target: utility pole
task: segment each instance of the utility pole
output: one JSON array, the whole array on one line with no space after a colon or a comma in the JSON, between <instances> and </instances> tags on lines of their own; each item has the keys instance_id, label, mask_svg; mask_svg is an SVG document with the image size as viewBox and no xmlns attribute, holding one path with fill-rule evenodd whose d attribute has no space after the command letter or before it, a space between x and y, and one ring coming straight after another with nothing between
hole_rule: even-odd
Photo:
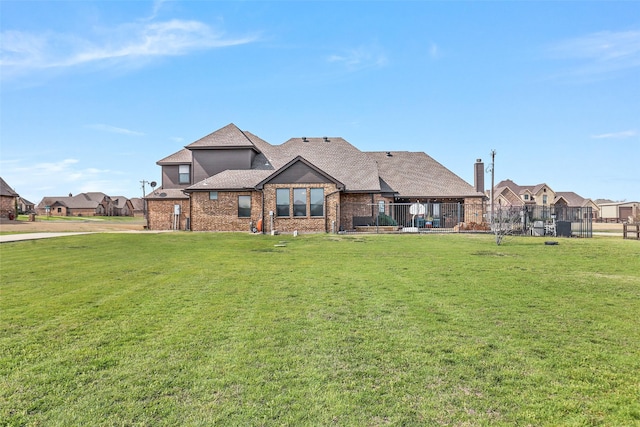
<instances>
[{"instance_id":1,"label":"utility pole","mask_svg":"<svg viewBox=\"0 0 640 427\"><path fill-rule=\"evenodd\" d=\"M490 201L491 205L491 213L490 220L492 225L494 221L494 184L495 164L495 160L496 150L494 149L490 151L491 159L491 164L490 168L491 174L491 195L490 193L491 199Z\"/></svg>"}]
</instances>

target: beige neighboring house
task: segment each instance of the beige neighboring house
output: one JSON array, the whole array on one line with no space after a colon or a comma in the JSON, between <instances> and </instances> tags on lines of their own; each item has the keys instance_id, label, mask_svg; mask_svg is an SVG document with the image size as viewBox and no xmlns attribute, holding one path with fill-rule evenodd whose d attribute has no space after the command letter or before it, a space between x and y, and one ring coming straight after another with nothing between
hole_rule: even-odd
<instances>
[{"instance_id":1,"label":"beige neighboring house","mask_svg":"<svg viewBox=\"0 0 640 427\"><path fill-rule=\"evenodd\" d=\"M389 209L390 204L407 203L478 205L481 219L485 197L482 190L477 190L425 153L400 151L364 152L340 137L292 138L280 145L272 145L251 133L230 124L157 161L162 170L162 185L147 195L149 228L154 229L188 229L196 231L248 231L254 228L282 232L328 232L334 230L355 228L356 222L380 212L393 216L395 212ZM465 222L474 220L470 209L463 213Z\"/></svg>"},{"instance_id":2,"label":"beige neighboring house","mask_svg":"<svg viewBox=\"0 0 640 427\"><path fill-rule=\"evenodd\" d=\"M557 207L559 206L574 207L591 208L592 212L592 219L595 220L599 219L600 212L600 208L593 200L588 198L584 198L574 192L556 192L556 197L553 204Z\"/></svg>"},{"instance_id":3,"label":"beige neighboring house","mask_svg":"<svg viewBox=\"0 0 640 427\"><path fill-rule=\"evenodd\" d=\"M640 202L610 202L600 203L599 207L601 215L601 220L605 222L625 222L629 223L640 222Z\"/></svg>"},{"instance_id":4,"label":"beige neighboring house","mask_svg":"<svg viewBox=\"0 0 640 427\"><path fill-rule=\"evenodd\" d=\"M19 198L19 194L11 187L10 187L2 177L0 177L0 217L2 218L15 219L17 214L16 210Z\"/></svg>"},{"instance_id":5,"label":"beige neighboring house","mask_svg":"<svg viewBox=\"0 0 640 427\"><path fill-rule=\"evenodd\" d=\"M44 197L36 207L36 212L40 215L69 216L133 216L133 204L126 198L121 196L111 197L101 192L88 192L64 197Z\"/></svg>"},{"instance_id":6,"label":"beige neighboring house","mask_svg":"<svg viewBox=\"0 0 640 427\"><path fill-rule=\"evenodd\" d=\"M18 202L18 212L22 214L26 214L35 213L35 204L26 199L19 197Z\"/></svg>"},{"instance_id":7,"label":"beige neighboring house","mask_svg":"<svg viewBox=\"0 0 640 427\"><path fill-rule=\"evenodd\" d=\"M552 208L558 208L562 207L571 208L591 208L592 216L593 221L599 217L599 207L593 200L583 197L574 192L556 192L550 186L545 183L521 186L510 180L504 180L495 185L495 189L494 206L511 207L516 207L520 206L532 209L537 208L548 209L550 213ZM488 197L491 194L487 192Z\"/></svg>"},{"instance_id":8,"label":"beige neighboring house","mask_svg":"<svg viewBox=\"0 0 640 427\"><path fill-rule=\"evenodd\" d=\"M133 216L136 217L145 217L144 199L140 198L132 198L128 200L130 200L132 204L133 210Z\"/></svg>"}]
</instances>

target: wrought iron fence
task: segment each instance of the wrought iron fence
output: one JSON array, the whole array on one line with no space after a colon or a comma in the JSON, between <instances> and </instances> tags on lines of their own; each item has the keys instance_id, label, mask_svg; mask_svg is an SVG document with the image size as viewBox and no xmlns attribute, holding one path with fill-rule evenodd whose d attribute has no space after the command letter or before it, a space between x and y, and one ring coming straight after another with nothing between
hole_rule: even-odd
<instances>
[{"instance_id":1,"label":"wrought iron fence","mask_svg":"<svg viewBox=\"0 0 640 427\"><path fill-rule=\"evenodd\" d=\"M343 203L340 207L340 228L344 232L448 232L473 230L478 231L486 231L490 229L486 219L484 205L480 204L448 203L389 203L381 202L377 204Z\"/></svg>"},{"instance_id":2,"label":"wrought iron fence","mask_svg":"<svg viewBox=\"0 0 640 427\"><path fill-rule=\"evenodd\" d=\"M437 232L488 232L495 231L497 227L509 227L513 234L532 235L547 235L571 237L592 237L592 207L547 206L494 207L493 220L487 204L443 203L387 203L382 201L377 204L369 203L345 203L340 206L340 230L344 232L369 232L378 233L401 232L418 232L422 233Z\"/></svg>"}]
</instances>

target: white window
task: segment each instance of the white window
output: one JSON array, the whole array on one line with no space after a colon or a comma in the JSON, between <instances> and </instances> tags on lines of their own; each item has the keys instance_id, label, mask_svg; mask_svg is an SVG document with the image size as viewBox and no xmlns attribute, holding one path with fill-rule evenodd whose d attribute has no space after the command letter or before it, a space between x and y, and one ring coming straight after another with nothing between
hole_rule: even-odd
<instances>
[{"instance_id":1,"label":"white window","mask_svg":"<svg viewBox=\"0 0 640 427\"><path fill-rule=\"evenodd\" d=\"M184 165L179 165L179 184L189 184L190 182L190 165L186 164Z\"/></svg>"}]
</instances>

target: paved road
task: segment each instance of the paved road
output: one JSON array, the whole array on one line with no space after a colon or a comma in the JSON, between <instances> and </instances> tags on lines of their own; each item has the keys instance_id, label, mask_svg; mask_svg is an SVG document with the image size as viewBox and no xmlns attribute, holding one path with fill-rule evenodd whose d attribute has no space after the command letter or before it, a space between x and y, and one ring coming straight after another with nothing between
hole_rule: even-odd
<instances>
[{"instance_id":1,"label":"paved road","mask_svg":"<svg viewBox=\"0 0 640 427\"><path fill-rule=\"evenodd\" d=\"M40 233L32 233L16 234L0 235L0 243L14 242L19 241L32 240L65 236L75 235L90 234L94 234L91 232L42 232Z\"/></svg>"}]
</instances>

